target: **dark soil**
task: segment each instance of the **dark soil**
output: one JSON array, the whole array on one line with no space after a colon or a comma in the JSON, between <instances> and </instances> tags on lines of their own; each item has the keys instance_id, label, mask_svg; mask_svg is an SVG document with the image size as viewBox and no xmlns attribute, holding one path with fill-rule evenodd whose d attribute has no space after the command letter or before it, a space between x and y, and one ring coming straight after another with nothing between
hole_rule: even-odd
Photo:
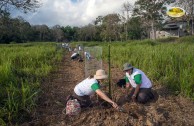
<instances>
[{"instance_id":1,"label":"dark soil","mask_svg":"<svg viewBox=\"0 0 194 126\"><path fill-rule=\"evenodd\" d=\"M32 116L32 121L21 124L24 126L74 126L194 126L194 103L190 100L187 99L180 96L176 96L171 93L164 87L158 84L154 84L155 98L152 102L146 103L148 104L127 103L123 105L124 110L121 112L111 107L104 107L100 105L89 108L82 109L80 115L70 117L65 115L64 111L65 107L65 102L66 96L72 93L75 85L84 79L84 62L74 61L70 60L70 54L66 54L63 59L59 64L59 68L49 76L46 80L42 85L42 93L39 99L39 104L38 102L37 108L34 112ZM123 78L123 73L121 69L111 67L112 77L112 83L115 84L119 79ZM117 101L122 94L121 90L118 87L114 86L113 99ZM108 70L107 64L103 64L103 67L107 72Z\"/></svg>"}]
</instances>

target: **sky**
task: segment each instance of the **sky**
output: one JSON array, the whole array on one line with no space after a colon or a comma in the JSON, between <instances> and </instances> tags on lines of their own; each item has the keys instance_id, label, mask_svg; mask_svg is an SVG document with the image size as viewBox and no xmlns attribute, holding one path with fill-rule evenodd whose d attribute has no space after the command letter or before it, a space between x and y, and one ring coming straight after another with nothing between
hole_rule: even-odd
<instances>
[{"instance_id":1,"label":"sky","mask_svg":"<svg viewBox=\"0 0 194 126\"><path fill-rule=\"evenodd\" d=\"M69 25L72 26L84 26L88 24L93 22L98 16L104 16L111 13L121 13L122 8L122 4L127 1L132 4L137 0L40 0L42 1L42 5L40 8L39 7L35 13L30 13L24 14L20 11L13 10L15 11L12 15L12 17L22 16L28 22L33 25L40 25L44 24L48 26L52 26L56 25L65 26Z\"/></svg>"}]
</instances>

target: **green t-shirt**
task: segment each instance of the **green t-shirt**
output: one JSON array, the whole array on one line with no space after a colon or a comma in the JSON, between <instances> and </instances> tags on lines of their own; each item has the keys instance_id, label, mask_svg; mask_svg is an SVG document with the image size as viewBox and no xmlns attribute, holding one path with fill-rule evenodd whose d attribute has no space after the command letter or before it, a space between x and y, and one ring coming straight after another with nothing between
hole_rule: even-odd
<instances>
[{"instance_id":1,"label":"green t-shirt","mask_svg":"<svg viewBox=\"0 0 194 126\"><path fill-rule=\"evenodd\" d=\"M134 80L136 84L141 84L142 83L141 74L138 74L134 76ZM129 80L125 75L125 78L126 82L129 82Z\"/></svg>"},{"instance_id":2,"label":"green t-shirt","mask_svg":"<svg viewBox=\"0 0 194 126\"><path fill-rule=\"evenodd\" d=\"M91 90L97 91L95 90L100 89L100 85L98 83L93 83L95 84L92 84L91 88L93 89Z\"/></svg>"}]
</instances>

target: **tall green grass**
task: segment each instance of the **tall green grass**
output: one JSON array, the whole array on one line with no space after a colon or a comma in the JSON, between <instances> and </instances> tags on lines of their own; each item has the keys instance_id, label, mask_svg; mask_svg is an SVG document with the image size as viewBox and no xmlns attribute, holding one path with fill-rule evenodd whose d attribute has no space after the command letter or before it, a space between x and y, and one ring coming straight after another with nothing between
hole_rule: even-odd
<instances>
[{"instance_id":1,"label":"tall green grass","mask_svg":"<svg viewBox=\"0 0 194 126\"><path fill-rule=\"evenodd\" d=\"M46 77L55 67L55 62L61 60L62 56L62 49L57 49L56 43L29 43L25 44L20 44L0 45L0 89L0 125L11 124L13 123L18 124L28 118L36 105L37 96L40 91L40 85L42 78Z\"/></svg>"},{"instance_id":2,"label":"tall green grass","mask_svg":"<svg viewBox=\"0 0 194 126\"><path fill-rule=\"evenodd\" d=\"M126 62L132 63L135 67L139 68L146 72L149 77L155 82L166 85L171 89L182 94L186 96L193 97L194 95L194 88L193 90L194 83L194 79L193 81L194 75L193 70L194 64L193 66L194 58L193 60L194 54L194 44L182 43L176 44L178 43L163 43L155 45L149 45L151 44L143 45L140 43L134 45L134 43L130 43L123 46L114 46L114 43L111 51L112 56L111 54L112 63L120 67Z\"/></svg>"},{"instance_id":3,"label":"tall green grass","mask_svg":"<svg viewBox=\"0 0 194 126\"><path fill-rule=\"evenodd\" d=\"M123 64L127 62L131 63L133 66L138 68L144 71L153 82L155 84L161 84L166 86L170 89L174 90L175 93L183 95L183 96L192 98L194 101L194 36L184 37L185 38L173 39L162 40L154 40L156 41L148 40L141 41L119 42L114 42L110 43L111 47L111 61L112 65L122 68ZM81 43L85 46L99 45L103 46L103 57L106 62L108 59L108 43L101 43L93 42L88 44L86 43Z\"/></svg>"}]
</instances>

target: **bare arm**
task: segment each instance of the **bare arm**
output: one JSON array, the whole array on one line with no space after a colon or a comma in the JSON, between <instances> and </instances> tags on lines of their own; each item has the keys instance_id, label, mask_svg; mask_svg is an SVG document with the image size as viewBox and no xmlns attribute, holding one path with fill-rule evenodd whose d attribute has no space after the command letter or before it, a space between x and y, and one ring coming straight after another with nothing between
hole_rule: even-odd
<instances>
[{"instance_id":1,"label":"bare arm","mask_svg":"<svg viewBox=\"0 0 194 126\"><path fill-rule=\"evenodd\" d=\"M126 94L128 94L132 87L130 83L128 81L126 84Z\"/></svg>"},{"instance_id":2,"label":"bare arm","mask_svg":"<svg viewBox=\"0 0 194 126\"><path fill-rule=\"evenodd\" d=\"M130 88L131 86L129 82L126 83L126 88Z\"/></svg>"},{"instance_id":3,"label":"bare arm","mask_svg":"<svg viewBox=\"0 0 194 126\"><path fill-rule=\"evenodd\" d=\"M100 97L111 104L114 108L118 109L118 105L113 101L105 94L99 89L97 89L96 92Z\"/></svg>"}]
</instances>

